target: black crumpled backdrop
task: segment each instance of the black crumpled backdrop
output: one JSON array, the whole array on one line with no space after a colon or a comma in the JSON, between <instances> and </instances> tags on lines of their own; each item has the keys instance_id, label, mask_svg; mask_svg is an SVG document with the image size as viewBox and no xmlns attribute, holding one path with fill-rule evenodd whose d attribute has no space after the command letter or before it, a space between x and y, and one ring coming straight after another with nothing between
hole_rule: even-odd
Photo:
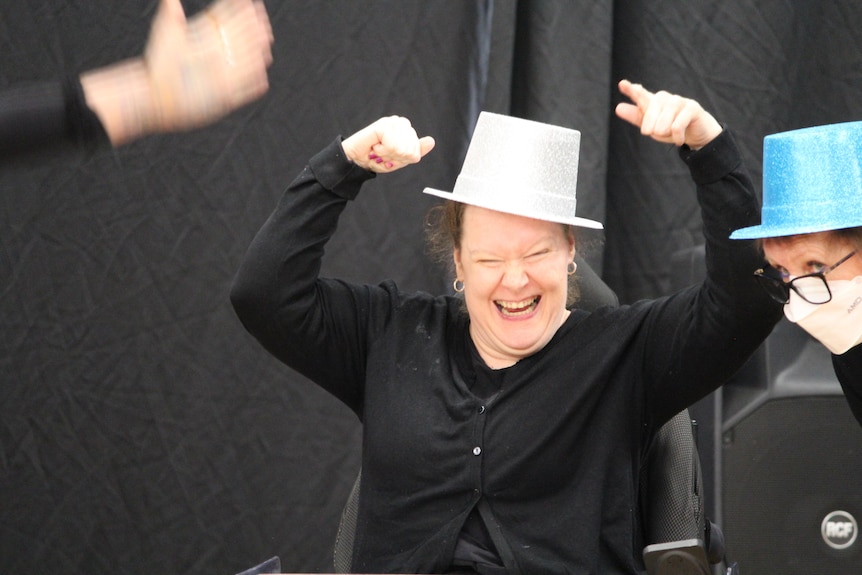
<instances>
[{"instance_id":1,"label":"black crumpled backdrop","mask_svg":"<svg viewBox=\"0 0 862 575\"><path fill-rule=\"evenodd\" d=\"M286 571L330 571L330 555L340 510L359 465L360 427L354 416L336 401L269 357L240 326L227 301L230 283L249 241L305 160L339 133L345 135L388 113L408 116L421 134L435 135L439 146L423 163L371 183L347 213L327 256L324 272L361 282L393 277L405 288L447 291L452 280L425 257L421 231L423 215L435 200L420 193L424 186L451 189L478 111L483 108L581 129L579 215L606 221L607 233L585 237L588 259L625 302L664 293L672 281L671 254L699 243L699 218L692 186L673 149L645 140L612 116L617 80L624 77L694 97L734 130L757 182L764 134L816 124L862 119L862 5L856 0L599 1L266 1L276 39L269 95L217 125L194 132L149 138L118 150L0 161L0 573L232 574L276 554ZM154 10L155 0L25 0L0 7L0 87L87 69L141 52ZM183 3L190 15L207 3L196 0Z\"/></svg>"}]
</instances>

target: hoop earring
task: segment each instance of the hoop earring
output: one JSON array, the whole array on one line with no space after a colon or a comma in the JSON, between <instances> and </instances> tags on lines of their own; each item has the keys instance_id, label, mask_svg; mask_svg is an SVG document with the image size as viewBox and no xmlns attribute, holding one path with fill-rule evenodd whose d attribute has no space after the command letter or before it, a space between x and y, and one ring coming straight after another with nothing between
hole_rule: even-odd
<instances>
[{"instance_id":1,"label":"hoop earring","mask_svg":"<svg viewBox=\"0 0 862 575\"><path fill-rule=\"evenodd\" d=\"M460 293L464 291L464 282L457 278L453 281L453 288L455 292Z\"/></svg>"},{"instance_id":2,"label":"hoop earring","mask_svg":"<svg viewBox=\"0 0 862 575\"><path fill-rule=\"evenodd\" d=\"M567 274L572 276L575 272L577 268L577 263L573 261L568 262L567 270Z\"/></svg>"}]
</instances>

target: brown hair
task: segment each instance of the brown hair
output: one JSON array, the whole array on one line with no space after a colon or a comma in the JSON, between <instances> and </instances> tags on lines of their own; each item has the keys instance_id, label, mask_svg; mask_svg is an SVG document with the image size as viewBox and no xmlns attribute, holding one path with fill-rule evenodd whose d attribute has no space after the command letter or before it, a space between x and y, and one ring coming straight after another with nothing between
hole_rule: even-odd
<instances>
[{"instance_id":1,"label":"brown hair","mask_svg":"<svg viewBox=\"0 0 862 575\"><path fill-rule=\"evenodd\" d=\"M443 204L437 205L430 209L425 220L425 231L427 251L431 259L444 268L447 274L454 276L455 272L453 253L456 248L460 248L463 230L463 218L467 204L450 200L446 200ZM567 305L571 306L579 299L580 293L576 280L577 274L571 274L569 278L567 300ZM576 243L576 235L574 226L560 223L564 236Z\"/></svg>"},{"instance_id":2,"label":"brown hair","mask_svg":"<svg viewBox=\"0 0 862 575\"><path fill-rule=\"evenodd\" d=\"M855 247L855 249L862 251L862 226L837 230L833 230L835 234L845 239Z\"/></svg>"}]
</instances>

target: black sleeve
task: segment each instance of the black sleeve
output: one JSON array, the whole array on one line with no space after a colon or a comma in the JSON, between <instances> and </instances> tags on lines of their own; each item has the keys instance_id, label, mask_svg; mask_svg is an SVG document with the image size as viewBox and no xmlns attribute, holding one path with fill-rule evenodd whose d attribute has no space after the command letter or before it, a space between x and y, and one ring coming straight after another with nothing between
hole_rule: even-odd
<instances>
[{"instance_id":1,"label":"black sleeve","mask_svg":"<svg viewBox=\"0 0 862 575\"><path fill-rule=\"evenodd\" d=\"M235 278L231 293L232 304L244 327L275 357L333 394L352 408L358 409L364 375L366 319L376 315L370 306L369 286L355 286L341 281L318 278L326 244L336 230L339 217L348 202L357 196L363 183L374 175L346 159L339 138L314 157L283 194L276 208L251 243Z\"/></svg>"},{"instance_id":2,"label":"black sleeve","mask_svg":"<svg viewBox=\"0 0 862 575\"><path fill-rule=\"evenodd\" d=\"M862 426L862 343L852 348L841 355L833 355L832 358L836 375L843 389L851 410L858 421Z\"/></svg>"},{"instance_id":3,"label":"black sleeve","mask_svg":"<svg viewBox=\"0 0 862 575\"><path fill-rule=\"evenodd\" d=\"M706 277L701 285L659 301L649 321L649 337L645 359L648 376L646 406L658 425L715 389L738 370L768 335L782 315L782 307L767 296L754 280L753 271L762 265L762 256L752 241L728 239L733 230L758 223L760 216L759 203L731 133L726 129L709 144L696 152L683 146L679 153L689 168L701 208L706 257Z\"/></svg>"},{"instance_id":4,"label":"black sleeve","mask_svg":"<svg viewBox=\"0 0 862 575\"><path fill-rule=\"evenodd\" d=\"M7 158L47 151L59 151L71 149L83 149L89 152L100 146L109 145L109 139L98 117L87 107L83 89L77 76L64 80L44 81L10 88L0 92L0 158Z\"/></svg>"}]
</instances>

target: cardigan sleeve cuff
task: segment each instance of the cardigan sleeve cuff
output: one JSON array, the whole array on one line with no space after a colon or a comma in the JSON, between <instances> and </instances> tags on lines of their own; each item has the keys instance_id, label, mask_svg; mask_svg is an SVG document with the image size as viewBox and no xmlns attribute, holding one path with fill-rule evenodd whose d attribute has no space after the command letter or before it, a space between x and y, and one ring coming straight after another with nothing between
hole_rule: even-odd
<instances>
[{"instance_id":1,"label":"cardigan sleeve cuff","mask_svg":"<svg viewBox=\"0 0 862 575\"><path fill-rule=\"evenodd\" d=\"M694 182L699 185L706 185L717 181L738 168L742 161L738 148L730 131L725 127L720 134L700 150L693 150L687 146L682 146L679 151L680 157L688 166Z\"/></svg>"},{"instance_id":2,"label":"cardigan sleeve cuff","mask_svg":"<svg viewBox=\"0 0 862 575\"><path fill-rule=\"evenodd\" d=\"M324 149L311 158L309 166L316 180L325 188L347 200L353 200L358 194L362 183L375 177L375 173L364 169L348 159L344 153L341 143L343 138L339 136Z\"/></svg>"},{"instance_id":3,"label":"cardigan sleeve cuff","mask_svg":"<svg viewBox=\"0 0 862 575\"><path fill-rule=\"evenodd\" d=\"M89 151L108 144L109 140L99 119L87 106L81 85L77 77L70 77L64 80L55 80L36 82L7 89L0 94L0 153L7 156L41 151L48 147L60 146L85 148Z\"/></svg>"},{"instance_id":4,"label":"cardigan sleeve cuff","mask_svg":"<svg viewBox=\"0 0 862 575\"><path fill-rule=\"evenodd\" d=\"M88 107L83 89L79 76L73 76L66 79L64 86L64 103L67 137L78 145L83 147L90 151L102 147L109 147L110 139L101 121L92 109Z\"/></svg>"}]
</instances>

